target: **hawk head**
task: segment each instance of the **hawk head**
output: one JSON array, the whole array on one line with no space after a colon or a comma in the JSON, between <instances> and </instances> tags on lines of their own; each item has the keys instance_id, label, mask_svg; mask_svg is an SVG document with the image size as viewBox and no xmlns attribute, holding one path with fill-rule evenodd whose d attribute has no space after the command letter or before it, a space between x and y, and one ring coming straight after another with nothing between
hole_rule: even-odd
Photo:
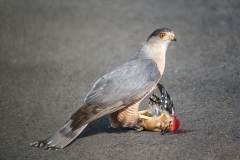
<instances>
[{"instance_id":1,"label":"hawk head","mask_svg":"<svg viewBox=\"0 0 240 160\"><path fill-rule=\"evenodd\" d=\"M175 37L174 32L170 29L166 28L162 28L160 29L155 30L155 31L149 36L147 41L150 41L154 39L154 40L158 40L162 42L166 41L165 42L177 41L177 39Z\"/></svg>"}]
</instances>

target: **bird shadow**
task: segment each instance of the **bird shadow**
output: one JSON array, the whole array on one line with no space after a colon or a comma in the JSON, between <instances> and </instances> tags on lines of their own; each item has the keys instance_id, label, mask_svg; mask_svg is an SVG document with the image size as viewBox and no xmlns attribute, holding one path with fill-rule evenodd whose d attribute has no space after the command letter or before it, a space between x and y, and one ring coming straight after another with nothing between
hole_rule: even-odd
<instances>
[{"instance_id":1,"label":"bird shadow","mask_svg":"<svg viewBox=\"0 0 240 160\"><path fill-rule=\"evenodd\" d=\"M109 119L107 115L104 116L93 121L87 125L87 126L77 138L67 145L67 147L71 145L73 143L78 139L94 135L102 133L109 133L109 134L113 133L117 133L119 134L128 132L128 131L132 129L128 128L125 128L121 126L117 127L119 128L114 128L110 127L110 123Z\"/></svg>"},{"instance_id":2,"label":"bird shadow","mask_svg":"<svg viewBox=\"0 0 240 160\"><path fill-rule=\"evenodd\" d=\"M82 138L98 134L103 133L108 133L110 134L115 133L119 134L124 133L126 133L135 129L131 128L126 128L121 126L121 124L118 128L114 128L110 126L110 122L108 116L109 115L104 115L106 116L101 117L90 123L88 125L83 131L76 139L76 140ZM168 134L184 134L189 132L193 132L192 130L184 129L179 129L177 130L172 132L168 132Z\"/></svg>"},{"instance_id":3,"label":"bird shadow","mask_svg":"<svg viewBox=\"0 0 240 160\"><path fill-rule=\"evenodd\" d=\"M94 121L88 124L88 125L83 131L76 139L82 138L98 134L103 133L107 133L111 134L112 133L116 133L120 134L121 133L125 133L129 131L130 130L132 129L128 128L125 128L121 126L117 127L119 128L114 128L110 126L110 122L108 116L109 115L106 115L102 117L97 119Z\"/></svg>"},{"instance_id":4,"label":"bird shadow","mask_svg":"<svg viewBox=\"0 0 240 160\"><path fill-rule=\"evenodd\" d=\"M117 128L110 127L110 123L109 119L107 115L104 116L95 120L88 124L88 125L78 137L68 145L68 146L72 144L75 140L86 137L102 133L110 133L108 134L116 133L118 134L125 133L135 129L131 128L125 128L121 126L120 126ZM192 130L184 129L179 129L173 132L169 132L168 134L184 134L190 132L192 132Z\"/></svg>"}]
</instances>

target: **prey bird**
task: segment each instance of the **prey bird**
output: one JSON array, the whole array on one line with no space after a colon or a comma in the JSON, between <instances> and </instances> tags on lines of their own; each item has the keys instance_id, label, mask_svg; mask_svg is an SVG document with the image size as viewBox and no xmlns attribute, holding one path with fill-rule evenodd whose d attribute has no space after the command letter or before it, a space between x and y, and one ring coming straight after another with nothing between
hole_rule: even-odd
<instances>
[{"instance_id":1,"label":"prey bird","mask_svg":"<svg viewBox=\"0 0 240 160\"><path fill-rule=\"evenodd\" d=\"M149 98L149 108L145 110L139 111L139 125L142 127L137 128L138 131L145 130L157 132L161 131L163 134L169 131L172 132L177 130L180 125L180 121L178 120L174 114L175 112L175 108L170 96L165 88L162 84L158 83L157 85L159 90L161 94L161 98L154 94L150 97Z\"/></svg>"},{"instance_id":2,"label":"prey bird","mask_svg":"<svg viewBox=\"0 0 240 160\"><path fill-rule=\"evenodd\" d=\"M173 31L166 28L162 28L154 31L138 51L128 61L96 81L91 90L86 96L84 103L56 133L49 138L43 141L37 141L30 144L33 147L43 147L47 149L62 149L75 139L84 129L88 124L90 122L106 114L110 114L111 127L117 127L120 125L127 127L138 126L138 108L139 104L157 85L164 71L165 65L165 57L168 44L172 41L176 41L176 39Z\"/></svg>"}]
</instances>

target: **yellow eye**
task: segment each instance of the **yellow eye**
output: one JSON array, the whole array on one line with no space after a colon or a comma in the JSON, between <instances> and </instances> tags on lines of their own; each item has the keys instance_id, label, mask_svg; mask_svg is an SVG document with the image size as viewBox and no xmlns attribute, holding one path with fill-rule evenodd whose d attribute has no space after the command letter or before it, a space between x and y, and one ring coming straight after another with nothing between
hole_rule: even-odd
<instances>
[{"instance_id":1,"label":"yellow eye","mask_svg":"<svg viewBox=\"0 0 240 160\"><path fill-rule=\"evenodd\" d=\"M164 33L160 33L159 36L162 40L164 38L166 34Z\"/></svg>"}]
</instances>

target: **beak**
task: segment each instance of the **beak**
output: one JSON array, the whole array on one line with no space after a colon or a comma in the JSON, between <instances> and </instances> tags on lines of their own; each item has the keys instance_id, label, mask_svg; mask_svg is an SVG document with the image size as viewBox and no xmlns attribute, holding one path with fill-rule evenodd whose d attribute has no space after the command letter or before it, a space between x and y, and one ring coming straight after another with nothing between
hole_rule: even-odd
<instances>
[{"instance_id":1,"label":"beak","mask_svg":"<svg viewBox=\"0 0 240 160\"><path fill-rule=\"evenodd\" d=\"M176 41L175 42L178 40L174 37L173 36L172 41Z\"/></svg>"},{"instance_id":2,"label":"beak","mask_svg":"<svg viewBox=\"0 0 240 160\"><path fill-rule=\"evenodd\" d=\"M167 127L162 131L162 135L169 132L169 128Z\"/></svg>"},{"instance_id":3,"label":"beak","mask_svg":"<svg viewBox=\"0 0 240 160\"><path fill-rule=\"evenodd\" d=\"M170 35L171 39L170 37L171 41L175 41L176 43L177 40L173 32L171 36Z\"/></svg>"}]
</instances>

